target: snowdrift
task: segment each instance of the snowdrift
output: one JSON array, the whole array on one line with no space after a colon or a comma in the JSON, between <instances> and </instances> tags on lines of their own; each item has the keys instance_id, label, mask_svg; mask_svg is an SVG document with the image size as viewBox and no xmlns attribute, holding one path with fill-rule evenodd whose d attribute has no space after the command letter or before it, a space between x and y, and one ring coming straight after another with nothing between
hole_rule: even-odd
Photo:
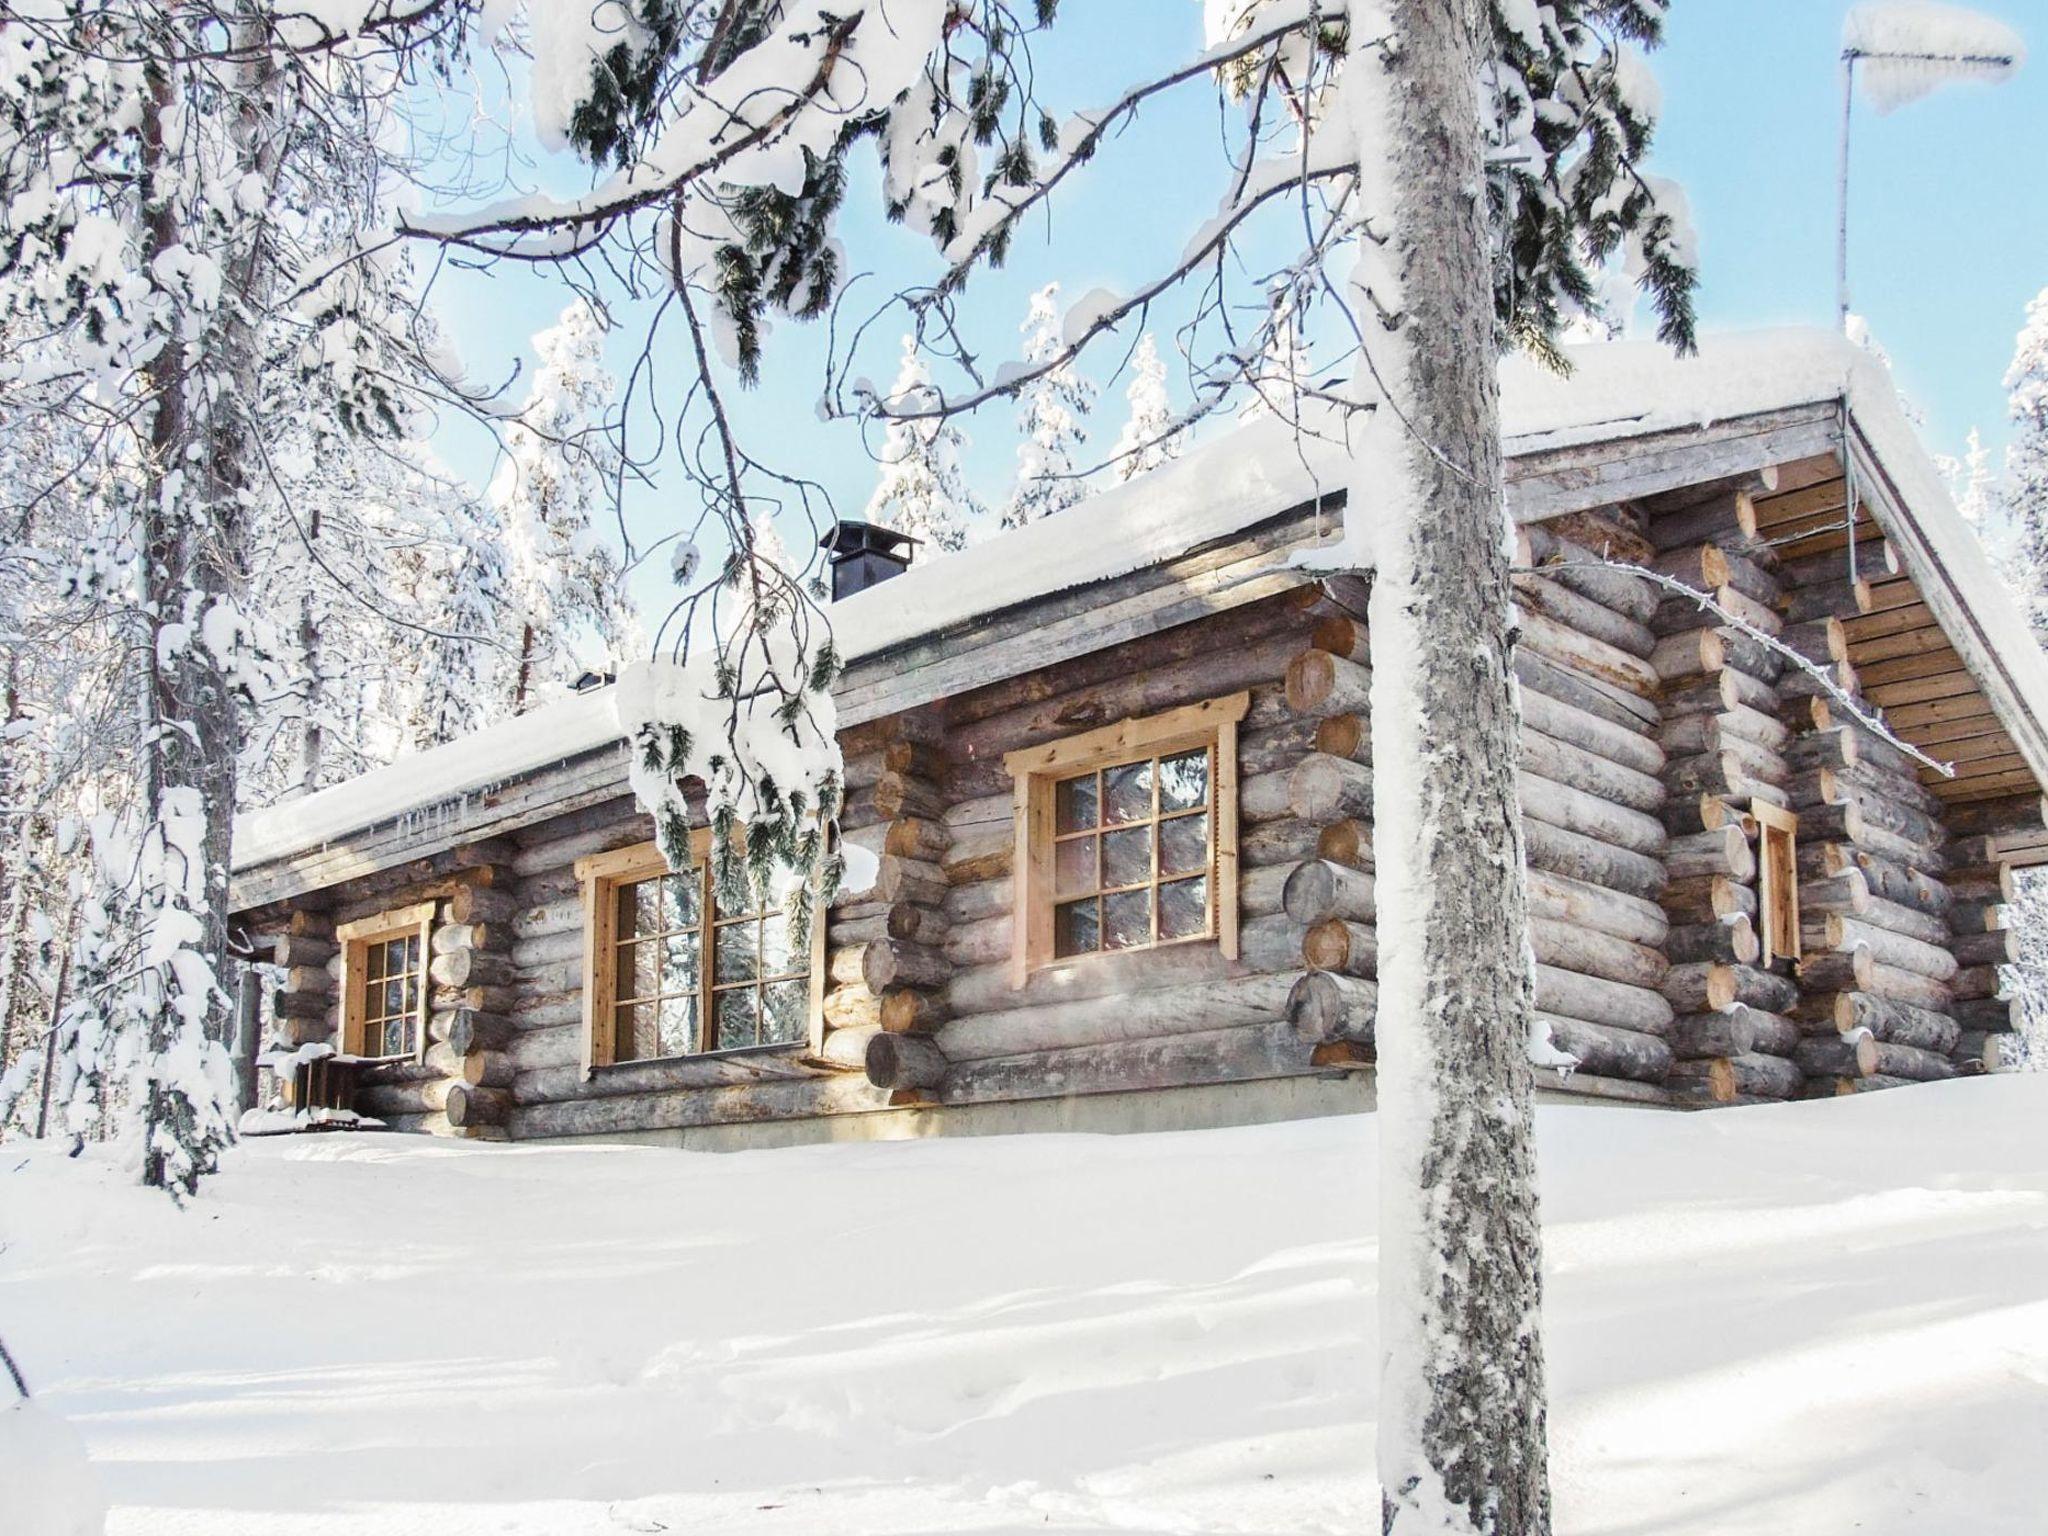
<instances>
[{"instance_id":1,"label":"snowdrift","mask_svg":"<svg viewBox=\"0 0 2048 1536\"><path fill-rule=\"evenodd\" d=\"M345 1133L250 1143L184 1214L102 1165L10 1145L0 1166L0 1323L46 1418L82 1435L115 1533L523 1533L1330 1532L1375 1529L1372 1121L1348 1119L1179 1135L961 1140L708 1156L634 1148L489 1148ZM2040 1531L2039 1454L2048 1436L2048 1077L1978 1079L1845 1100L1688 1116L1569 1106L1542 1109L1557 1525L1580 1536L1768 1536ZM0 1532L31 1531L0 1492Z\"/></svg>"}]
</instances>

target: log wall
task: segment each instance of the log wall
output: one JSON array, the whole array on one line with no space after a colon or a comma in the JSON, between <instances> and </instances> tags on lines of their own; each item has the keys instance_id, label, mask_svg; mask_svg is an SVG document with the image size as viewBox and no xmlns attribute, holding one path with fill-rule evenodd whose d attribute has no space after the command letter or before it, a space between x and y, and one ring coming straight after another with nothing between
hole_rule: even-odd
<instances>
[{"instance_id":1,"label":"log wall","mask_svg":"<svg viewBox=\"0 0 2048 1536\"><path fill-rule=\"evenodd\" d=\"M553 819L325 893L267 926L281 983L270 1001L270 1038L286 1047L333 1037L338 1017L334 923L392 906L438 901L425 1057L372 1069L358 1106L400 1128L511 1138L632 1132L1353 1071L1374 1061L1376 948L1369 647L1362 582L1291 589L848 728L843 838L876 856L873 888L839 893L824 918L824 979L816 1038L802 1047L584 1070L579 857L648 839L652 828L629 796L583 796ZM1577 1061L1564 1085L1604 1096L1708 1105L1864 1090L1995 1066L2010 1022L1996 970L2010 955L1997 835L2039 814L2038 804L1950 810L1926 790L1907 756L1849 719L1812 675L1754 636L1775 636L1853 693L1847 645L1887 588L1824 559L1786 558L1758 528L1766 474L1524 526L1517 538L1522 807L1537 1010L1554 1044ZM1239 731L1239 958L1202 943L1084 958L1013 976L1015 802L1004 754L1242 690L1251 698ZM1798 814L1801 956L1767 963L1762 953L1757 804ZM1613 562L1644 567L1712 595L1713 610Z\"/></svg>"}]
</instances>

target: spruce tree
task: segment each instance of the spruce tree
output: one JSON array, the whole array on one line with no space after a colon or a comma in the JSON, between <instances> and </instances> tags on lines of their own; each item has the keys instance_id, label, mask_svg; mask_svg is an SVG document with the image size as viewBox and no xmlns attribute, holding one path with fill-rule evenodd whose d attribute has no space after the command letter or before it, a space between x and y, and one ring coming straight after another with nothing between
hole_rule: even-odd
<instances>
[{"instance_id":1,"label":"spruce tree","mask_svg":"<svg viewBox=\"0 0 2048 1536\"><path fill-rule=\"evenodd\" d=\"M1186 430L1179 426L1166 385L1167 371L1151 332L1143 333L1131 362L1132 377L1126 391L1127 421L1112 453L1118 479L1127 480L1179 457L1185 446Z\"/></svg>"},{"instance_id":2,"label":"spruce tree","mask_svg":"<svg viewBox=\"0 0 2048 1536\"><path fill-rule=\"evenodd\" d=\"M880 477L863 513L868 521L920 539L917 558L928 558L931 553L959 550L965 545L970 524L987 514L967 486L960 456L968 441L958 423L949 419L895 416L888 421L880 461ZM901 365L888 397L892 411L916 411L936 400L930 372L914 336L904 336Z\"/></svg>"},{"instance_id":3,"label":"spruce tree","mask_svg":"<svg viewBox=\"0 0 2048 1536\"><path fill-rule=\"evenodd\" d=\"M1062 350L1058 304L1059 284L1054 281L1034 293L1022 331L1025 340L1023 355L1026 366L1054 363L1025 385L1020 394L1019 434L1015 485L1002 517L1003 527L1020 527L1073 506L1085 497L1086 489L1077 475L1077 454L1088 436L1083 422L1095 403L1097 388L1069 363L1056 362Z\"/></svg>"}]
</instances>

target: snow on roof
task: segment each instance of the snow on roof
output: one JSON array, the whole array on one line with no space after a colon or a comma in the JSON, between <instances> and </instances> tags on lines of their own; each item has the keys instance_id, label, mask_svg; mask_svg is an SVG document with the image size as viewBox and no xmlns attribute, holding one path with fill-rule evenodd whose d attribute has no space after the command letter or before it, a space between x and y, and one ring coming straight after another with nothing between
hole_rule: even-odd
<instances>
[{"instance_id":1,"label":"snow on roof","mask_svg":"<svg viewBox=\"0 0 2048 1536\"><path fill-rule=\"evenodd\" d=\"M1502 367L1503 439L1509 457L1663 432L1845 397L1923 537L1959 588L2031 712L2048 722L2048 664L1904 415L1889 375L1873 356L1832 333L1803 327L1703 338L1698 356L1681 359L1653 341L1597 344L1569 349L1575 372L1564 377L1518 357ZM1081 507L938 559L834 605L830 614L842 655L855 661L1026 601L1143 569L1345 486L1348 456L1334 439L1298 439L1286 421L1268 416L1204 445L1171 464L1091 498ZM239 870L305 851L414 809L473 793L622 739L609 688L566 698L450 744L422 752L306 798L239 816L235 828L233 865Z\"/></svg>"}]
</instances>

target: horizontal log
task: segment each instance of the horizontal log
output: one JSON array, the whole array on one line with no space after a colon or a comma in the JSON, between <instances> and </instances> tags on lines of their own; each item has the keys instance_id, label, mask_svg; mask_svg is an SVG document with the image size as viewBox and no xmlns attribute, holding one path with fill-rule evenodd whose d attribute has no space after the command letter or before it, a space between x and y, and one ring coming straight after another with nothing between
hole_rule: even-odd
<instances>
[{"instance_id":1,"label":"horizontal log","mask_svg":"<svg viewBox=\"0 0 2048 1536\"><path fill-rule=\"evenodd\" d=\"M1792 1058L1806 1075L1816 1077L1868 1077L1878 1070L1878 1048L1876 1040L1866 1033L1858 1031L1846 1036L1805 1038L1796 1047Z\"/></svg>"},{"instance_id":2,"label":"horizontal log","mask_svg":"<svg viewBox=\"0 0 2048 1536\"><path fill-rule=\"evenodd\" d=\"M1586 791L1525 772L1518 774L1518 796L1525 815L1559 829L1595 838L1622 850L1648 856L1662 853L1668 837L1661 823L1653 816L1605 801Z\"/></svg>"},{"instance_id":3,"label":"horizontal log","mask_svg":"<svg viewBox=\"0 0 2048 1536\"><path fill-rule=\"evenodd\" d=\"M1249 870L1272 866L1289 867L1310 858L1319 857L1319 840L1323 829L1315 824L1286 817L1250 825L1241 824L1239 836L1239 864L1241 869Z\"/></svg>"},{"instance_id":4,"label":"horizontal log","mask_svg":"<svg viewBox=\"0 0 2048 1536\"><path fill-rule=\"evenodd\" d=\"M524 904L514 891L465 882L456 886L449 895L447 902L447 915L451 922L465 925L513 922Z\"/></svg>"},{"instance_id":5,"label":"horizontal log","mask_svg":"<svg viewBox=\"0 0 2048 1536\"><path fill-rule=\"evenodd\" d=\"M462 989L476 986L493 987L508 987L520 980L520 970L509 957L476 950L460 950L434 957L429 968L430 978L439 986Z\"/></svg>"},{"instance_id":6,"label":"horizontal log","mask_svg":"<svg viewBox=\"0 0 2048 1536\"><path fill-rule=\"evenodd\" d=\"M892 1033L927 1033L937 1028L952 1016L950 1001L945 997L907 988L900 988L888 992L880 999L880 1018L882 1027Z\"/></svg>"},{"instance_id":7,"label":"horizontal log","mask_svg":"<svg viewBox=\"0 0 2048 1536\"><path fill-rule=\"evenodd\" d=\"M1316 852L1319 857L1355 868L1368 869L1373 868L1373 850L1369 822L1358 818L1346 818L1329 824L1319 829L1316 840Z\"/></svg>"},{"instance_id":8,"label":"horizontal log","mask_svg":"<svg viewBox=\"0 0 2048 1536\"><path fill-rule=\"evenodd\" d=\"M1287 874L1280 893L1280 908L1295 922L1308 926L1334 918L1370 924L1375 912L1375 888L1372 874L1319 858L1300 865ZM1241 909L1250 914L1251 908L1241 902Z\"/></svg>"},{"instance_id":9,"label":"horizontal log","mask_svg":"<svg viewBox=\"0 0 2048 1536\"><path fill-rule=\"evenodd\" d=\"M1633 655L1604 641L1579 632L1541 614L1524 611L1520 619L1520 644L1535 654L1646 699L1653 697L1658 687L1658 672L1652 661Z\"/></svg>"},{"instance_id":10,"label":"horizontal log","mask_svg":"<svg viewBox=\"0 0 2048 1536\"><path fill-rule=\"evenodd\" d=\"M1785 1100L1796 1096L1805 1085L1805 1076L1797 1064L1787 1059L1752 1052L1746 1055L1674 1064L1668 1083L1679 1096L1700 1103L1733 1103L1743 1100Z\"/></svg>"},{"instance_id":11,"label":"horizontal log","mask_svg":"<svg viewBox=\"0 0 2048 1536\"><path fill-rule=\"evenodd\" d=\"M1833 994L1830 1017L1838 1033L1847 1034L1862 1030L1878 1041L1901 1044L1943 1053L1951 1050L1961 1031L1957 1022L1946 1014L1863 993L1845 992Z\"/></svg>"},{"instance_id":12,"label":"horizontal log","mask_svg":"<svg viewBox=\"0 0 2048 1536\"><path fill-rule=\"evenodd\" d=\"M1757 909L1757 897L1754 888L1727 875L1698 875L1670 881L1662 895L1662 908L1673 925L1711 922L1737 915L1754 917Z\"/></svg>"},{"instance_id":13,"label":"horizontal log","mask_svg":"<svg viewBox=\"0 0 2048 1536\"><path fill-rule=\"evenodd\" d=\"M1755 853L1739 828L1731 824L1718 829L1670 838L1664 851L1667 876L1673 880L1720 876L1744 883L1754 880L1756 873Z\"/></svg>"},{"instance_id":14,"label":"horizontal log","mask_svg":"<svg viewBox=\"0 0 2048 1536\"><path fill-rule=\"evenodd\" d=\"M871 992L880 995L894 988L936 989L944 986L954 972L943 951L912 942L884 940L862 947L860 978Z\"/></svg>"},{"instance_id":15,"label":"horizontal log","mask_svg":"<svg viewBox=\"0 0 2048 1536\"><path fill-rule=\"evenodd\" d=\"M1916 1081L1946 1080L1957 1075L1955 1065L1947 1054L1922 1049L1898 1042L1879 1042L1874 1045L1876 1073Z\"/></svg>"},{"instance_id":16,"label":"horizontal log","mask_svg":"<svg viewBox=\"0 0 2048 1536\"><path fill-rule=\"evenodd\" d=\"M1640 623L1646 623L1657 605L1657 588L1639 576L1620 570L1599 554L1563 536L1545 524L1529 524L1517 529L1516 565L1525 568L1543 567L1543 576Z\"/></svg>"},{"instance_id":17,"label":"horizontal log","mask_svg":"<svg viewBox=\"0 0 2048 1536\"><path fill-rule=\"evenodd\" d=\"M1713 831L1743 824L1743 815L1720 796L1708 793L1675 797L1667 802L1661 816L1669 836L1684 836L1703 831Z\"/></svg>"},{"instance_id":18,"label":"horizontal log","mask_svg":"<svg viewBox=\"0 0 2048 1536\"><path fill-rule=\"evenodd\" d=\"M1682 1013L1721 1011L1740 1005L1771 1013L1788 1014L1797 1003L1799 989L1790 979L1750 966L1715 963L1672 965L1662 986L1663 995Z\"/></svg>"},{"instance_id":19,"label":"horizontal log","mask_svg":"<svg viewBox=\"0 0 2048 1536\"><path fill-rule=\"evenodd\" d=\"M1577 925L1532 915L1529 919L1530 943L1536 959L1546 965L1623 984L1654 989L1660 985L1670 963L1659 950Z\"/></svg>"},{"instance_id":20,"label":"horizontal log","mask_svg":"<svg viewBox=\"0 0 2048 1536\"><path fill-rule=\"evenodd\" d=\"M1347 614L1327 614L1315 620L1311 628L1311 644L1316 648L1361 665L1369 664L1369 644L1367 628L1363 620Z\"/></svg>"},{"instance_id":21,"label":"horizontal log","mask_svg":"<svg viewBox=\"0 0 2048 1536\"><path fill-rule=\"evenodd\" d=\"M936 1089L943 1081L950 1064L943 1050L927 1036L881 1032L869 1038L866 1045L865 1070L869 1082L879 1088L893 1091L923 1088Z\"/></svg>"},{"instance_id":22,"label":"horizontal log","mask_svg":"<svg viewBox=\"0 0 2048 1536\"><path fill-rule=\"evenodd\" d=\"M827 1027L838 1032L864 1028L879 1028L881 1023L881 1000L860 983L832 987L825 995L822 1006L822 1017Z\"/></svg>"},{"instance_id":23,"label":"horizontal log","mask_svg":"<svg viewBox=\"0 0 2048 1536\"><path fill-rule=\"evenodd\" d=\"M1642 945L1661 946L1669 929L1665 913L1656 903L1571 877L1532 868L1525 875L1530 916L1581 925L1596 932Z\"/></svg>"},{"instance_id":24,"label":"horizontal log","mask_svg":"<svg viewBox=\"0 0 2048 1536\"><path fill-rule=\"evenodd\" d=\"M503 1088L456 1083L449 1088L443 1110L451 1126L459 1129L502 1126L509 1116L513 1101L510 1093Z\"/></svg>"},{"instance_id":25,"label":"horizontal log","mask_svg":"<svg viewBox=\"0 0 2048 1536\"><path fill-rule=\"evenodd\" d=\"M1777 1016L1737 1004L1727 1010L1684 1014L1676 1020L1668 1037L1675 1057L1683 1060L1740 1056L1757 1051L1759 1034L1774 1044L1783 1043L1784 1033Z\"/></svg>"},{"instance_id":26,"label":"horizontal log","mask_svg":"<svg viewBox=\"0 0 2048 1536\"><path fill-rule=\"evenodd\" d=\"M1547 735L1525 724L1519 732L1522 771L1559 784L1568 784L1602 799L1648 814L1661 810L1667 795L1660 779L1613 761L1600 754Z\"/></svg>"},{"instance_id":27,"label":"horizontal log","mask_svg":"<svg viewBox=\"0 0 2048 1536\"><path fill-rule=\"evenodd\" d=\"M1952 1010L1953 1016L1963 1030L1998 1032L2014 1029L2011 1000L2003 997L1986 997L1958 1001Z\"/></svg>"},{"instance_id":28,"label":"horizontal log","mask_svg":"<svg viewBox=\"0 0 2048 1536\"><path fill-rule=\"evenodd\" d=\"M1296 656L1287 666L1284 685L1286 701L1297 713L1308 716L1351 714L1370 716L1371 669L1324 650L1312 648Z\"/></svg>"},{"instance_id":29,"label":"horizontal log","mask_svg":"<svg viewBox=\"0 0 2048 1536\"><path fill-rule=\"evenodd\" d=\"M1647 734L1653 733L1660 717L1657 702L1634 691L1582 673L1570 666L1528 650L1518 648L1514 656L1514 674L1522 687L1577 708L1622 728Z\"/></svg>"},{"instance_id":30,"label":"horizontal log","mask_svg":"<svg viewBox=\"0 0 2048 1536\"><path fill-rule=\"evenodd\" d=\"M2018 933L2012 929L1962 935L1951 940L1950 951L1960 967L1970 967L2016 963L2019 958Z\"/></svg>"},{"instance_id":31,"label":"horizontal log","mask_svg":"<svg viewBox=\"0 0 2048 1536\"><path fill-rule=\"evenodd\" d=\"M1625 726L1525 686L1520 692L1522 719L1527 728L1555 740L1568 742L1619 765L1654 778L1664 766L1665 749L1634 725Z\"/></svg>"},{"instance_id":32,"label":"horizontal log","mask_svg":"<svg viewBox=\"0 0 2048 1536\"><path fill-rule=\"evenodd\" d=\"M1538 964L1535 968L1535 1002L1539 1011L1571 1018L1597 1021L1649 1035L1661 1035L1669 1029L1675 1015L1670 1004L1656 991Z\"/></svg>"},{"instance_id":33,"label":"horizontal log","mask_svg":"<svg viewBox=\"0 0 2048 1536\"><path fill-rule=\"evenodd\" d=\"M1655 899L1665 884L1665 867L1660 859L1619 848L1589 836L1529 819L1523 829L1526 857L1531 868L1644 899Z\"/></svg>"},{"instance_id":34,"label":"horizontal log","mask_svg":"<svg viewBox=\"0 0 2048 1536\"><path fill-rule=\"evenodd\" d=\"M273 948L273 963L289 970L324 966L338 954L337 946L327 939L286 934L276 939Z\"/></svg>"},{"instance_id":35,"label":"horizontal log","mask_svg":"<svg viewBox=\"0 0 2048 1536\"><path fill-rule=\"evenodd\" d=\"M1748 916L1739 913L1726 918L1672 928L1666 945L1671 963L1723 962L1748 965L1756 963L1761 953L1761 943Z\"/></svg>"},{"instance_id":36,"label":"horizontal log","mask_svg":"<svg viewBox=\"0 0 2048 1536\"><path fill-rule=\"evenodd\" d=\"M1374 982L1326 971L1304 973L1292 984L1283 1015L1310 1041L1347 1039L1370 1043L1374 1038L1377 991Z\"/></svg>"},{"instance_id":37,"label":"horizontal log","mask_svg":"<svg viewBox=\"0 0 2048 1536\"><path fill-rule=\"evenodd\" d=\"M1646 658L1656 646L1656 637L1645 624L1542 575L1518 574L1514 579L1515 601L1524 614L1537 613L1569 630L1579 633L1636 658Z\"/></svg>"},{"instance_id":38,"label":"horizontal log","mask_svg":"<svg viewBox=\"0 0 2048 1536\"><path fill-rule=\"evenodd\" d=\"M1327 971L1355 977L1372 977L1376 970L1376 935L1370 926L1332 917L1308 927L1302 939L1301 962L1311 969Z\"/></svg>"},{"instance_id":39,"label":"horizontal log","mask_svg":"<svg viewBox=\"0 0 2048 1536\"><path fill-rule=\"evenodd\" d=\"M1548 1027L1552 1045L1578 1059L1578 1070L1600 1076L1647 1083L1662 1083L1674 1062L1671 1048L1663 1039L1604 1022L1583 1020L1546 1012L1538 1014L1539 1022Z\"/></svg>"},{"instance_id":40,"label":"horizontal log","mask_svg":"<svg viewBox=\"0 0 2048 1536\"><path fill-rule=\"evenodd\" d=\"M1370 767L1353 761L1315 752L1298 762L1288 777L1288 813L1296 819L1316 823L1370 816L1372 808L1373 778Z\"/></svg>"},{"instance_id":41,"label":"horizontal log","mask_svg":"<svg viewBox=\"0 0 2048 1536\"><path fill-rule=\"evenodd\" d=\"M957 1064L982 1059L1251 1024L1283 1018L1299 972L1230 977L1126 994L1075 998L959 1017L939 1028L935 1038L948 1060Z\"/></svg>"},{"instance_id":42,"label":"horizontal log","mask_svg":"<svg viewBox=\"0 0 2048 1536\"><path fill-rule=\"evenodd\" d=\"M514 1139L578 1136L601 1136L856 1113L884 1107L886 1097L866 1081L864 1074L814 1073L803 1079L758 1084L742 1095L715 1088L568 1100L515 1106L505 1127Z\"/></svg>"},{"instance_id":43,"label":"horizontal log","mask_svg":"<svg viewBox=\"0 0 2048 1536\"><path fill-rule=\"evenodd\" d=\"M1862 919L1830 912L1803 926L1811 933L1814 947L1832 950L1866 949L1876 961L1940 981L1951 979L1958 970L1956 957L1946 949L1903 934L1889 931Z\"/></svg>"}]
</instances>

